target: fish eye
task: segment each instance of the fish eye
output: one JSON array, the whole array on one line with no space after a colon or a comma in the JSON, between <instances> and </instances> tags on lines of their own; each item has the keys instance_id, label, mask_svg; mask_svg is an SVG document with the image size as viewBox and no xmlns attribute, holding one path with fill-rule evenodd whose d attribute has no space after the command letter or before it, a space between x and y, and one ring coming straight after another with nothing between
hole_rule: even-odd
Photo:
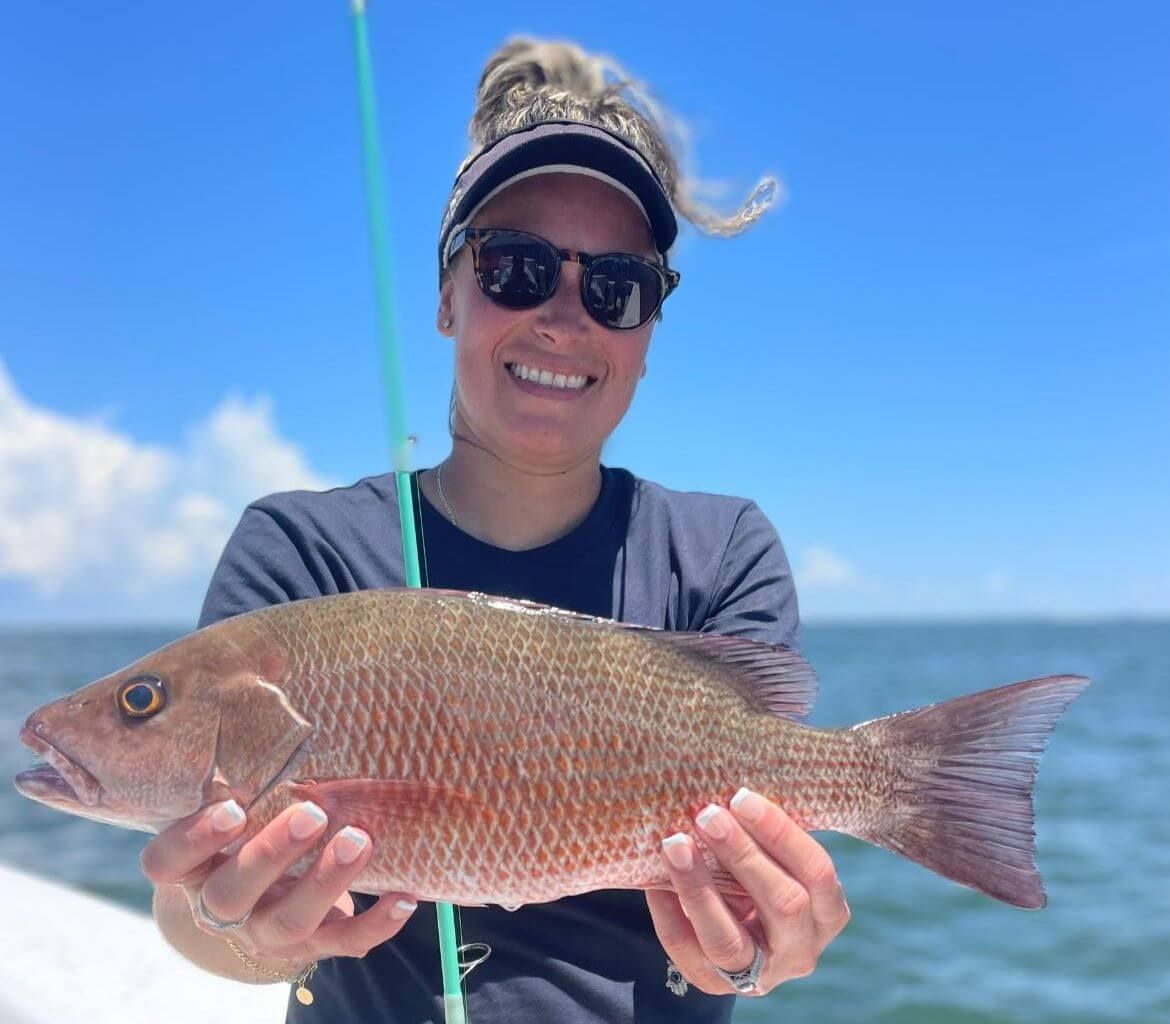
<instances>
[{"instance_id":1,"label":"fish eye","mask_svg":"<svg viewBox=\"0 0 1170 1024\"><path fill-rule=\"evenodd\" d=\"M153 716L165 706L166 695L162 680L153 675L142 675L130 679L119 688L116 701L122 713L132 719L143 719Z\"/></svg>"}]
</instances>

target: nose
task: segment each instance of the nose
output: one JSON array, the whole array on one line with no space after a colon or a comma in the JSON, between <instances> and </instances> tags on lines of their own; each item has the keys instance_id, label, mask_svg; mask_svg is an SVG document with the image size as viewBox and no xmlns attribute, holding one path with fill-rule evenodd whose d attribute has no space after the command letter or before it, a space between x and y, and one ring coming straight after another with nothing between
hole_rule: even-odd
<instances>
[{"instance_id":1,"label":"nose","mask_svg":"<svg viewBox=\"0 0 1170 1024\"><path fill-rule=\"evenodd\" d=\"M578 263L565 261L562 265L556 288L552 296L537 308L535 324L538 330L553 343L562 342L582 335L588 330L589 319L581 300L581 276L584 270Z\"/></svg>"}]
</instances>

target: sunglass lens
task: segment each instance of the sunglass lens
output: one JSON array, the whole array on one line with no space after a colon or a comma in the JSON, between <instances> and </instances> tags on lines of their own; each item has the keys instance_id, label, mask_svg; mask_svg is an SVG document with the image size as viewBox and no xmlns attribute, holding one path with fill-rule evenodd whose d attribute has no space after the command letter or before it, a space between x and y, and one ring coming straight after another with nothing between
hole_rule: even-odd
<instances>
[{"instance_id":1,"label":"sunglass lens","mask_svg":"<svg viewBox=\"0 0 1170 1024\"><path fill-rule=\"evenodd\" d=\"M618 329L632 329L642 325L653 316L662 298L662 280L651 266L636 260L620 257L604 257L593 262L587 275L586 302L591 314L601 323L608 327Z\"/></svg>"},{"instance_id":2,"label":"sunglass lens","mask_svg":"<svg viewBox=\"0 0 1170 1024\"><path fill-rule=\"evenodd\" d=\"M513 308L528 308L539 304L550 297L555 287L559 263L556 251L537 241L529 241L507 236L497 236L486 240L479 251L478 270L480 287L486 295L503 305Z\"/></svg>"}]
</instances>

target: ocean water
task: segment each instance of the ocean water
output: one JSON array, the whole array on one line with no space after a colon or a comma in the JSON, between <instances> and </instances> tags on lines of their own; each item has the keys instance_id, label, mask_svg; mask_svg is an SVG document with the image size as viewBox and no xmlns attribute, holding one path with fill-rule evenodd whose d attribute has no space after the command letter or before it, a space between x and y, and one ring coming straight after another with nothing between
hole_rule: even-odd
<instances>
[{"instance_id":1,"label":"ocean water","mask_svg":"<svg viewBox=\"0 0 1170 1024\"><path fill-rule=\"evenodd\" d=\"M1069 708L1042 761L1037 790L1038 860L1047 883L1049 906L1039 913L1011 909L865 844L837 835L821 836L833 856L854 913L850 926L826 951L814 975L782 986L765 999L739 1001L736 1024L786 1022L903 1024L1170 1023L1170 623L1004 624L822 626L805 628L805 651L821 677L821 695L811 721L820 725L843 725L1007 682L1064 672L1089 675L1094 684ZM0 631L0 773L9 778L33 760L15 739L27 712L172 640L181 630L35 630ZM26 800L9 785L0 787L0 862L69 882L146 911L150 888L139 873L136 858L147 837L57 813Z\"/></svg>"}]
</instances>

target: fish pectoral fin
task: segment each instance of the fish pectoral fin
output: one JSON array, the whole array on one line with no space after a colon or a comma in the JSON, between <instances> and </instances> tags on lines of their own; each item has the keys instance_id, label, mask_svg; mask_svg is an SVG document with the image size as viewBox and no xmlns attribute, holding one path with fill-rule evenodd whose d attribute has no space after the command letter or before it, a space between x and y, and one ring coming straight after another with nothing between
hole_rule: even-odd
<instances>
[{"instance_id":1,"label":"fish pectoral fin","mask_svg":"<svg viewBox=\"0 0 1170 1024\"><path fill-rule=\"evenodd\" d=\"M487 807L468 792L448 784L406 780L357 778L322 780L298 780L290 783L290 791L297 800L312 800L325 811L332 823L362 827L376 836L391 825L400 830L405 827L417 827L450 818L484 814Z\"/></svg>"}]
</instances>

